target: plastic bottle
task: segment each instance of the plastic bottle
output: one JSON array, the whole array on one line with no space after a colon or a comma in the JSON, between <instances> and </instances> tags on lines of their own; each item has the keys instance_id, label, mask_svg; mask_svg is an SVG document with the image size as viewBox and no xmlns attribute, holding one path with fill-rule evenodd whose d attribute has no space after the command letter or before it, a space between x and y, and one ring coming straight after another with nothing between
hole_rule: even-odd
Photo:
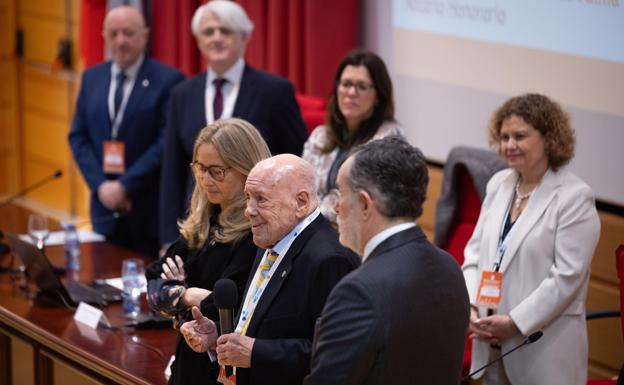
<instances>
[{"instance_id":1,"label":"plastic bottle","mask_svg":"<svg viewBox=\"0 0 624 385\"><path fill-rule=\"evenodd\" d=\"M73 224L65 223L63 226L65 230L64 255L65 255L66 271L80 271L80 244L76 228Z\"/></svg>"},{"instance_id":2,"label":"plastic bottle","mask_svg":"<svg viewBox=\"0 0 624 385\"><path fill-rule=\"evenodd\" d=\"M140 312L140 297L143 286L145 284L144 271L142 261L137 259L132 258L123 261L122 276L123 287L122 298L122 306L127 317L136 318Z\"/></svg>"}]
</instances>

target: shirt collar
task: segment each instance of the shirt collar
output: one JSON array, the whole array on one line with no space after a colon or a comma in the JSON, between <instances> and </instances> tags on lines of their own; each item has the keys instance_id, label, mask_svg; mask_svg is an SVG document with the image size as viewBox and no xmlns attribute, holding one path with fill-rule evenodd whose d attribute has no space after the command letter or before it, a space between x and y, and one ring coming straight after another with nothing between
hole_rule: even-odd
<instances>
[{"instance_id":1,"label":"shirt collar","mask_svg":"<svg viewBox=\"0 0 624 385\"><path fill-rule=\"evenodd\" d=\"M128 67L124 72L128 79L135 79L143 62L144 58L144 54L142 54L135 63ZM114 61L111 67L111 72L113 79L121 72L121 68Z\"/></svg>"},{"instance_id":2,"label":"shirt collar","mask_svg":"<svg viewBox=\"0 0 624 385\"><path fill-rule=\"evenodd\" d=\"M316 208L315 210L300 222L270 250L274 251L280 255L283 255L283 253L287 252L290 245L295 238L299 236L304 229L319 216L320 212L320 208Z\"/></svg>"},{"instance_id":3,"label":"shirt collar","mask_svg":"<svg viewBox=\"0 0 624 385\"><path fill-rule=\"evenodd\" d=\"M362 260L363 263L376 247L380 245L384 241L393 235L404 230L417 226L414 222L404 222L387 228L377 234L368 241L364 249L364 254Z\"/></svg>"},{"instance_id":4,"label":"shirt collar","mask_svg":"<svg viewBox=\"0 0 624 385\"><path fill-rule=\"evenodd\" d=\"M217 75L209 66L207 74L207 80L208 84L212 84L212 80L219 78L224 78L232 85L240 83L245 65L245 61L240 57L223 75Z\"/></svg>"}]
</instances>

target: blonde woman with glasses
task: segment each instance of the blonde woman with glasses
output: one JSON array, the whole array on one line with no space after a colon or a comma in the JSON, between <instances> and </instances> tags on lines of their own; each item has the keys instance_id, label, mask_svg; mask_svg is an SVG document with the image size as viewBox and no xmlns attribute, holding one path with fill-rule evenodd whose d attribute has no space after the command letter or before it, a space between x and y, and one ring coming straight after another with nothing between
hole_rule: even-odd
<instances>
[{"instance_id":1,"label":"blonde woman with glasses","mask_svg":"<svg viewBox=\"0 0 624 385\"><path fill-rule=\"evenodd\" d=\"M334 209L336 200L335 189L338 170L347 157L350 150L356 146L372 140L394 135L403 137L403 131L394 118L394 104L392 84L385 65L381 58L369 51L356 50L347 54L340 63L336 73L334 85L327 109L326 123L316 128L305 143L302 157L313 165L316 171L316 181L321 203L320 208L325 217L335 225L336 214Z\"/></svg>"},{"instance_id":2,"label":"blonde woman with glasses","mask_svg":"<svg viewBox=\"0 0 624 385\"><path fill-rule=\"evenodd\" d=\"M214 321L218 321L218 311L213 301L212 291L215 283L221 278L230 278L238 285L240 299L256 253L256 247L252 241L249 221L244 216L246 202L243 190L248 173L257 162L270 156L269 149L256 128L244 120L233 118L220 120L201 130L195 142L191 166L194 176L195 184L187 217L177 223L182 236L169 247L164 257L149 266L146 274L148 281L148 301L153 309L170 316L175 316L180 324L191 319L190 308L197 305L202 313ZM210 361L208 355L192 352L182 337L178 337L175 359L169 384L217 384L218 364Z\"/></svg>"}]
</instances>

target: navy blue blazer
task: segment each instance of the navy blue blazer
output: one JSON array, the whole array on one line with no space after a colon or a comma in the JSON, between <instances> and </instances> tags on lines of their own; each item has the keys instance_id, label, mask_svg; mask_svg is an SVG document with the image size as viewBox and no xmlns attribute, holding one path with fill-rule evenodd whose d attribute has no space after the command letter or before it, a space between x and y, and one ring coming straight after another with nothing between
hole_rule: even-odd
<instances>
[{"instance_id":1,"label":"navy blue blazer","mask_svg":"<svg viewBox=\"0 0 624 385\"><path fill-rule=\"evenodd\" d=\"M170 111L166 133L162 176L160 213L161 217L160 234L162 242L173 242L178 236L177 220L185 216L187 205L193 190L194 182L189 166L192 159L194 142L199 131L207 125L205 113L205 95L206 75L205 71L182 83L172 91ZM247 120L259 130L273 154L286 153L301 154L303 145L307 138L307 132L294 96L293 85L286 79L260 71L246 65L243 72L240 88L232 115Z\"/></svg>"},{"instance_id":2,"label":"navy blue blazer","mask_svg":"<svg viewBox=\"0 0 624 385\"><path fill-rule=\"evenodd\" d=\"M108 179L119 179L132 201L133 206L129 216L132 223L137 225L143 234L157 235L158 192L162 151L162 145L169 94L174 85L184 80L182 73L172 68L146 57L137 73L137 77L126 107L117 138L125 143L125 161L126 171L118 176L105 175L102 169L103 142L111 139L111 131L112 125L109 117L108 98L112 62L103 63L90 68L83 73L81 87L69 136L69 143L76 162L91 191L90 213L95 231L105 235L110 235L114 228L115 222L110 211L104 207L98 199L97 192L99 185Z\"/></svg>"},{"instance_id":3,"label":"navy blue blazer","mask_svg":"<svg viewBox=\"0 0 624 385\"><path fill-rule=\"evenodd\" d=\"M266 288L249 322L246 335L255 338L252 354L250 369L237 368L237 385L258 384L285 385L301 384L305 375L309 372L312 343L315 325L331 290L343 277L361 264L359 257L339 244L337 233L323 216L319 215L295 240L284 257ZM247 291L252 284L253 276L261 261L264 250L259 251L246 286Z\"/></svg>"},{"instance_id":4,"label":"navy blue blazer","mask_svg":"<svg viewBox=\"0 0 624 385\"><path fill-rule=\"evenodd\" d=\"M469 303L467 289L459 266L449 254L432 245L418 226L394 234L377 246L361 266L342 279L330 294L317 327L311 363L311 372L304 382L305 385L362 385L385 384L459 384L469 318Z\"/></svg>"}]
</instances>

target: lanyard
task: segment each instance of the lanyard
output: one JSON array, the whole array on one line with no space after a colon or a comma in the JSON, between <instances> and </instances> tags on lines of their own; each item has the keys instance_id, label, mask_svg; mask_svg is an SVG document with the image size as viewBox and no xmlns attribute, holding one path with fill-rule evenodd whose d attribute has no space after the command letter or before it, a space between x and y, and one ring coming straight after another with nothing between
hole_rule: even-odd
<instances>
[{"instance_id":1,"label":"lanyard","mask_svg":"<svg viewBox=\"0 0 624 385\"><path fill-rule=\"evenodd\" d=\"M511 206L511 200L505 214L503 220L500 232L498 246L497 245L496 261L494 262L493 271L498 272L500 268L504 254L506 250L508 241L515 227L513 225L506 235L504 230L510 214Z\"/></svg>"},{"instance_id":2,"label":"lanyard","mask_svg":"<svg viewBox=\"0 0 624 385\"><path fill-rule=\"evenodd\" d=\"M278 257L271 267L260 287L255 286L261 273L261 269L262 263L267 257L269 250L266 250L261 261L256 270L248 290L238 323L235 332L242 335L246 334L247 329L256 307L260 299L270 280L294 241L303 230L318 217L321 211L317 208L314 212L309 215L288 234L286 235L282 241L278 242L273 250L278 253Z\"/></svg>"}]
</instances>

